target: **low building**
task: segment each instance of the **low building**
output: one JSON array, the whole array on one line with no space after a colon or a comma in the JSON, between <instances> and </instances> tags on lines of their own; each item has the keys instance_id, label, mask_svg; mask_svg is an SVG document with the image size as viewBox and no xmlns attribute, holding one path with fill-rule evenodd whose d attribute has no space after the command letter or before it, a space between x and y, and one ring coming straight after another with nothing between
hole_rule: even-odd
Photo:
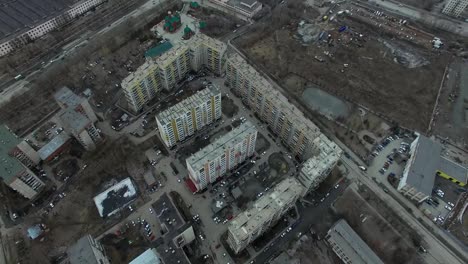
<instances>
[{"instance_id":1,"label":"low building","mask_svg":"<svg viewBox=\"0 0 468 264\"><path fill-rule=\"evenodd\" d=\"M209 5L221 11L244 20L249 20L259 12L262 8L262 4L256 0L208 0Z\"/></svg>"},{"instance_id":2,"label":"low building","mask_svg":"<svg viewBox=\"0 0 468 264\"><path fill-rule=\"evenodd\" d=\"M313 151L313 156L304 162L302 166L301 170L298 176L298 180L305 186L303 196L307 195L311 191L315 190L323 180L325 180L337 163L341 156L343 151L333 142L329 140L326 136L322 134L314 140L313 145L316 147Z\"/></svg>"},{"instance_id":3,"label":"low building","mask_svg":"<svg viewBox=\"0 0 468 264\"><path fill-rule=\"evenodd\" d=\"M130 262L129 264L160 264L162 263L156 250L157 249L151 248L149 249L148 249L141 254Z\"/></svg>"},{"instance_id":4,"label":"low building","mask_svg":"<svg viewBox=\"0 0 468 264\"><path fill-rule=\"evenodd\" d=\"M248 121L247 121L232 130L201 150L189 157L186 162L189 177L196 187L197 191L203 190L209 184L214 182L220 177L240 164L253 155L255 151L255 147L257 136L257 130L255 126Z\"/></svg>"},{"instance_id":5,"label":"low building","mask_svg":"<svg viewBox=\"0 0 468 264\"><path fill-rule=\"evenodd\" d=\"M48 229L47 229L46 225L39 223L37 224L35 224L27 228L27 236L32 240L40 239L44 237L45 234Z\"/></svg>"},{"instance_id":6,"label":"low building","mask_svg":"<svg viewBox=\"0 0 468 264\"><path fill-rule=\"evenodd\" d=\"M104 248L99 241L95 240L91 235L86 235L81 238L68 248L67 253L68 258L66 263L73 264L111 264L107 256Z\"/></svg>"},{"instance_id":7,"label":"low building","mask_svg":"<svg viewBox=\"0 0 468 264\"><path fill-rule=\"evenodd\" d=\"M279 183L257 200L250 208L236 216L229 224L228 229L228 236L227 241L231 249L236 253L238 253L248 246L252 242L259 237L279 220L290 208L294 206L295 202L299 199L303 192L304 187L294 178L288 178Z\"/></svg>"},{"instance_id":8,"label":"low building","mask_svg":"<svg viewBox=\"0 0 468 264\"><path fill-rule=\"evenodd\" d=\"M325 238L328 243L337 256L346 264L382 264L384 263L360 237L348 224L343 218L334 224L330 229L327 234Z\"/></svg>"},{"instance_id":9,"label":"low building","mask_svg":"<svg viewBox=\"0 0 468 264\"><path fill-rule=\"evenodd\" d=\"M41 148L37 151L37 152L39 156L42 161L48 162L52 160L57 156L64 152L64 151L68 149L71 137L66 133L63 132L53 138Z\"/></svg>"},{"instance_id":10,"label":"low building","mask_svg":"<svg viewBox=\"0 0 468 264\"><path fill-rule=\"evenodd\" d=\"M421 135L419 135L413 142L410 147L410 157L407 162L398 186L397 190L405 196L418 203L423 201L432 195L432 191L436 175L436 171L438 167L440 159L440 155L442 150L442 146L426 137Z\"/></svg>"},{"instance_id":11,"label":"low building","mask_svg":"<svg viewBox=\"0 0 468 264\"><path fill-rule=\"evenodd\" d=\"M124 208L137 198L137 190L131 179L132 178L126 178L107 189L103 192L95 196L93 199L101 217L107 217L112 215Z\"/></svg>"},{"instance_id":12,"label":"low building","mask_svg":"<svg viewBox=\"0 0 468 264\"><path fill-rule=\"evenodd\" d=\"M184 221L180 213L172 200L167 193L163 193L156 202L151 205L159 222L162 230L161 231L162 236L155 241L155 245L157 245L156 250L162 263L167 263L190 264L190 261L182 248L195 240L195 234L191 225L191 224Z\"/></svg>"},{"instance_id":13,"label":"low building","mask_svg":"<svg viewBox=\"0 0 468 264\"><path fill-rule=\"evenodd\" d=\"M4 183L12 189L16 191L26 198L28 199L32 199L38 195L42 191L46 184L36 176L35 173L19 161L15 156L17 147L21 140L14 135L6 126L0 126L0 176Z\"/></svg>"},{"instance_id":14,"label":"low building","mask_svg":"<svg viewBox=\"0 0 468 264\"><path fill-rule=\"evenodd\" d=\"M457 163L443 156L442 145L422 135L418 135L416 139L411 144L409 153L410 157L407 162L398 186L397 190L405 196L418 203L422 202L432 195L436 175L451 181L460 186L465 186L468 179L468 169Z\"/></svg>"},{"instance_id":15,"label":"low building","mask_svg":"<svg viewBox=\"0 0 468 264\"><path fill-rule=\"evenodd\" d=\"M182 141L207 125L211 124L215 121L221 118L221 93L215 86L211 86L202 90L173 106L156 115L156 120L161 138L168 148L174 146L177 142Z\"/></svg>"}]
</instances>

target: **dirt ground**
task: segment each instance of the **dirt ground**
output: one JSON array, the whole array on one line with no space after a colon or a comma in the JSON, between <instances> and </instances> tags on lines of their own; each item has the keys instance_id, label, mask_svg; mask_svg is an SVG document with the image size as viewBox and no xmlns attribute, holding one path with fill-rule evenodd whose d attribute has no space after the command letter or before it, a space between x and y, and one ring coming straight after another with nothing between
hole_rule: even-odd
<instances>
[{"instance_id":1,"label":"dirt ground","mask_svg":"<svg viewBox=\"0 0 468 264\"><path fill-rule=\"evenodd\" d=\"M407 42L392 40L379 32L353 20L345 19L339 22L348 26L348 31L338 33L339 25L331 23L327 24L321 23L317 25L321 30L326 29L334 40L331 45L321 42L315 42L304 44L296 39L297 20L287 19L284 24L271 30L271 34L258 33L262 30L268 30L259 26L235 41L236 45L243 49L256 64L267 71L277 80L294 96L301 97L303 90L313 84L335 96L354 103L360 104L374 111L390 118L403 126L424 131L427 127L440 83L449 56L439 56L431 51L413 45ZM413 68L408 68L396 62L396 58L389 47L395 46L424 60L429 64ZM362 39L355 35L363 34Z\"/></svg>"},{"instance_id":2,"label":"dirt ground","mask_svg":"<svg viewBox=\"0 0 468 264\"><path fill-rule=\"evenodd\" d=\"M189 10L188 13L193 16L206 23L206 27L199 30L211 37L220 37L234 30L245 23L241 20L214 9L206 7L201 7L197 10Z\"/></svg>"},{"instance_id":3,"label":"dirt ground","mask_svg":"<svg viewBox=\"0 0 468 264\"><path fill-rule=\"evenodd\" d=\"M417 263L421 263L416 254L416 250L411 241L406 240L402 235L400 230L396 229L392 223L392 219L377 212L375 207L366 202L373 198L367 195L363 197L349 187L340 198L336 202L334 206L338 214L342 215L354 230L385 263L400 263L404 262Z\"/></svg>"}]
</instances>

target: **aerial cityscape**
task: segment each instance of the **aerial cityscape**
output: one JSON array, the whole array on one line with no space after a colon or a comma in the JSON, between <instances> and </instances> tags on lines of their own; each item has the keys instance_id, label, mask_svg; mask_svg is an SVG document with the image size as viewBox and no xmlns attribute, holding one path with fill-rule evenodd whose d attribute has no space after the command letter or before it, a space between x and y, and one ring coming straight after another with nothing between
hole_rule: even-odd
<instances>
[{"instance_id":1,"label":"aerial cityscape","mask_svg":"<svg viewBox=\"0 0 468 264\"><path fill-rule=\"evenodd\" d=\"M0 0L0 264L253 264L342 264L463 264L468 262L468 0L51 0Z\"/></svg>"}]
</instances>

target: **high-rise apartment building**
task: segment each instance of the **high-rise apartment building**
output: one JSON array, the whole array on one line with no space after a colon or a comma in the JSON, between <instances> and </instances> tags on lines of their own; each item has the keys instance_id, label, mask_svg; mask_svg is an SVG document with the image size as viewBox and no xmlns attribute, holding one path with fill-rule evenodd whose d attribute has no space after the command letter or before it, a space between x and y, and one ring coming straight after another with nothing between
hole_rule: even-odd
<instances>
[{"instance_id":1,"label":"high-rise apartment building","mask_svg":"<svg viewBox=\"0 0 468 264\"><path fill-rule=\"evenodd\" d=\"M465 9L468 5L468 0L448 0L445 6L442 11L442 13L452 16L457 17L461 16L460 15Z\"/></svg>"},{"instance_id":2,"label":"high-rise apartment building","mask_svg":"<svg viewBox=\"0 0 468 264\"><path fill-rule=\"evenodd\" d=\"M301 170L298 176L298 179L302 184L305 187L302 196L307 195L311 191L315 190L322 181L326 179L326 178L337 163L341 156L343 151L333 142L328 139L327 137L322 134L313 141L312 148L312 157L305 161L302 166Z\"/></svg>"},{"instance_id":3,"label":"high-rise apartment building","mask_svg":"<svg viewBox=\"0 0 468 264\"><path fill-rule=\"evenodd\" d=\"M189 157L186 161L188 172L190 178L198 190L202 190L210 183L214 182L220 177L224 175L227 171L231 170L254 154L257 135L257 130L253 124L247 121L238 127L232 130L201 150Z\"/></svg>"},{"instance_id":4,"label":"high-rise apartment building","mask_svg":"<svg viewBox=\"0 0 468 264\"><path fill-rule=\"evenodd\" d=\"M282 141L291 151L298 158L305 160L312 156L311 149L314 140L322 134L317 126L304 116L302 112L292 104L288 102L288 99L270 85L271 84L240 56L236 54L228 58L226 62L226 83L242 100L244 104L248 105L257 116L268 124L272 131L280 137Z\"/></svg>"},{"instance_id":5,"label":"high-rise apartment building","mask_svg":"<svg viewBox=\"0 0 468 264\"><path fill-rule=\"evenodd\" d=\"M198 92L192 96L156 115L156 120L160 135L166 146L170 148L180 141L194 134L198 130L213 122L221 117L221 93L215 86L211 86Z\"/></svg>"},{"instance_id":6,"label":"high-rise apartment building","mask_svg":"<svg viewBox=\"0 0 468 264\"><path fill-rule=\"evenodd\" d=\"M227 241L232 250L236 253L238 253L248 246L252 242L259 237L272 226L292 207L299 198L303 192L303 186L294 178L287 178L281 182L257 200L250 208L236 216L229 224L228 229L228 236Z\"/></svg>"},{"instance_id":7,"label":"high-rise apartment building","mask_svg":"<svg viewBox=\"0 0 468 264\"><path fill-rule=\"evenodd\" d=\"M133 73L126 77L122 82L122 86L128 103L131 109L136 112L140 111L144 104L148 102L155 97L162 88L169 90L173 89L191 70L198 71L203 67L205 67L214 73L220 75L223 70L223 56L227 47L223 42L211 38L202 34L198 34L189 40L177 45L159 57L150 60L146 62Z\"/></svg>"},{"instance_id":8,"label":"high-rise apartment building","mask_svg":"<svg viewBox=\"0 0 468 264\"><path fill-rule=\"evenodd\" d=\"M69 247L67 251L67 256L68 258L65 263L74 264L110 264L109 258L107 256L105 249L99 241L95 239L90 235L88 234L79 239L76 243Z\"/></svg>"},{"instance_id":9,"label":"high-rise apartment building","mask_svg":"<svg viewBox=\"0 0 468 264\"><path fill-rule=\"evenodd\" d=\"M134 72L129 75L122 81L121 86L123 90L129 106L133 111L138 112L143 106L146 103L156 96L161 90L162 86L159 74L159 70L157 66L152 60L147 61Z\"/></svg>"},{"instance_id":10,"label":"high-rise apartment building","mask_svg":"<svg viewBox=\"0 0 468 264\"><path fill-rule=\"evenodd\" d=\"M14 135L6 126L0 126L0 176L6 185L19 193L26 198L31 199L35 197L43 188L45 185L31 170L24 165L15 157L18 144L22 141Z\"/></svg>"}]
</instances>

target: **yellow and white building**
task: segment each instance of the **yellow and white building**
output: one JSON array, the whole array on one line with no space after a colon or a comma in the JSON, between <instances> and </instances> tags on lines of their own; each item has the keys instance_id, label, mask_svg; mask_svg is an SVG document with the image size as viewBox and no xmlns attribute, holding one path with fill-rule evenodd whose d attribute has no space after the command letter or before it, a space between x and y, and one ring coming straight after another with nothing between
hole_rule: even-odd
<instances>
[{"instance_id":1,"label":"yellow and white building","mask_svg":"<svg viewBox=\"0 0 468 264\"><path fill-rule=\"evenodd\" d=\"M220 119L222 114L221 109L221 92L214 86L209 86L209 87L198 92L192 96L175 105L160 113L156 116L156 120L161 137L168 148L173 146L178 142L183 140L192 135L198 130L212 123L216 120Z\"/></svg>"},{"instance_id":2,"label":"yellow and white building","mask_svg":"<svg viewBox=\"0 0 468 264\"><path fill-rule=\"evenodd\" d=\"M198 71L205 67L212 72L219 75L223 72L223 57L227 47L223 42L214 39L202 34L197 34L189 40L176 46L156 59L149 60L137 69L137 71L131 74L122 81L122 86L129 105L133 111L137 112L142 109L143 105L152 99L157 96L158 92L163 88L169 91L176 87L177 83L184 79L190 70Z\"/></svg>"}]
</instances>

